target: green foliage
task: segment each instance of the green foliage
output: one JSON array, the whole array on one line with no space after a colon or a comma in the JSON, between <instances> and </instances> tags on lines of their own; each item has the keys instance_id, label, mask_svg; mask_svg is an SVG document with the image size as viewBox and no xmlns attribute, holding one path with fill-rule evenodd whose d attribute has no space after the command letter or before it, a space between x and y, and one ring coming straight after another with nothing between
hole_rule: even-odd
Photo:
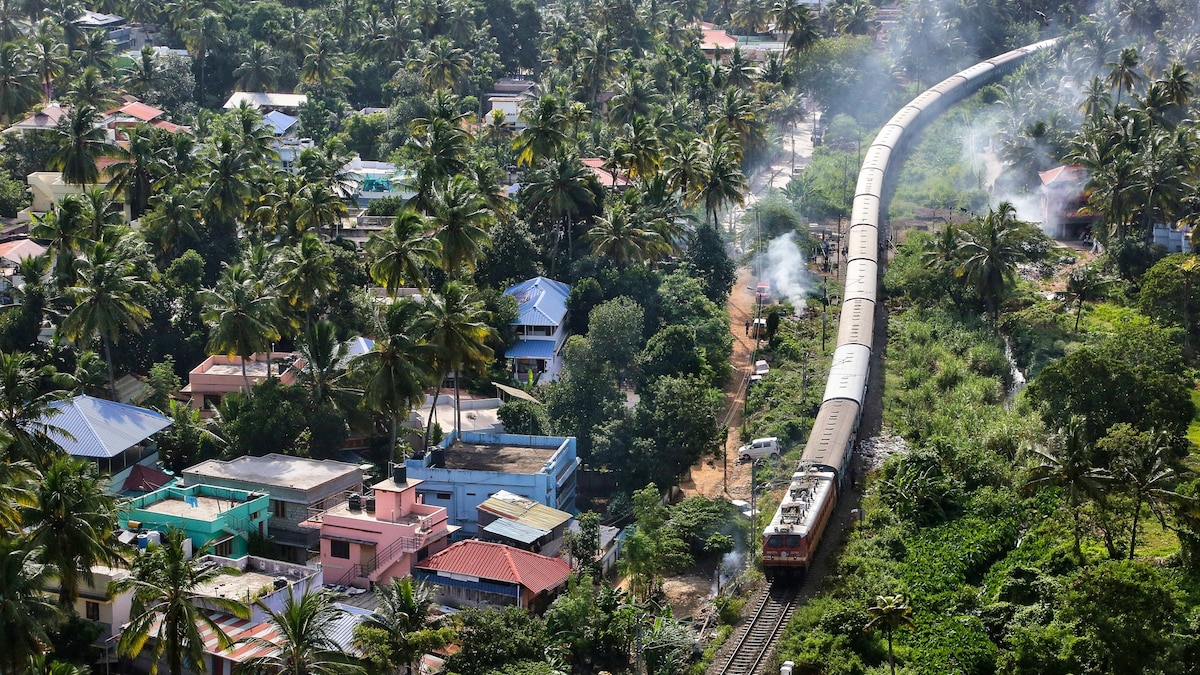
<instances>
[{"instance_id":1,"label":"green foliage","mask_svg":"<svg viewBox=\"0 0 1200 675\"><path fill-rule=\"evenodd\" d=\"M31 200L25 183L14 179L5 173L0 172L0 216L8 218L16 217L17 212L29 205Z\"/></svg>"},{"instance_id":2,"label":"green foliage","mask_svg":"<svg viewBox=\"0 0 1200 675\"><path fill-rule=\"evenodd\" d=\"M503 425L506 433L526 435L547 435L549 431L549 421L544 406L533 402L521 399L512 399L501 405L497 412L497 416Z\"/></svg>"},{"instance_id":3,"label":"green foliage","mask_svg":"<svg viewBox=\"0 0 1200 675\"><path fill-rule=\"evenodd\" d=\"M446 670L464 675L484 675L522 661L534 661L541 660L549 643L545 620L528 613L520 607L511 606L503 609L467 609L457 614L457 629L459 649L447 659Z\"/></svg>"},{"instance_id":4,"label":"green foliage","mask_svg":"<svg viewBox=\"0 0 1200 675\"><path fill-rule=\"evenodd\" d=\"M635 357L641 351L645 341L643 335L644 310L637 302L630 298L623 296L605 302L593 308L589 314L588 331L588 341L596 358L606 361L619 372L625 371L631 368Z\"/></svg>"}]
</instances>

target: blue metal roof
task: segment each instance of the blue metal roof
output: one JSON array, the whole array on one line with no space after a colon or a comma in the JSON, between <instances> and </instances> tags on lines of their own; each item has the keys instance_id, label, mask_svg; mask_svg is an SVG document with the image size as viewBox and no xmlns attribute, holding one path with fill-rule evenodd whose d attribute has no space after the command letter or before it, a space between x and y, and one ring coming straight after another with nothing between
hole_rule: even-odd
<instances>
[{"instance_id":1,"label":"blue metal roof","mask_svg":"<svg viewBox=\"0 0 1200 675\"><path fill-rule=\"evenodd\" d=\"M154 411L84 395L51 404L51 408L60 412L44 417L41 422L51 427L47 435L69 454L78 457L109 458L116 456L172 424L172 420Z\"/></svg>"},{"instance_id":2,"label":"blue metal roof","mask_svg":"<svg viewBox=\"0 0 1200 675\"><path fill-rule=\"evenodd\" d=\"M504 293L515 297L518 302L518 317L514 325L543 326L560 326L567 311L567 302L571 288L566 284L539 276L511 286Z\"/></svg>"},{"instance_id":3,"label":"blue metal roof","mask_svg":"<svg viewBox=\"0 0 1200 675\"><path fill-rule=\"evenodd\" d=\"M272 126L275 135L278 136L282 135L298 122L298 118L290 116L278 111L271 111L263 116L265 122Z\"/></svg>"},{"instance_id":4,"label":"blue metal roof","mask_svg":"<svg viewBox=\"0 0 1200 675\"><path fill-rule=\"evenodd\" d=\"M554 354L555 342L550 340L520 340L505 352L505 358L538 359L551 359Z\"/></svg>"},{"instance_id":5,"label":"blue metal roof","mask_svg":"<svg viewBox=\"0 0 1200 675\"><path fill-rule=\"evenodd\" d=\"M551 533L550 532L532 527L506 518L499 518L483 528L483 531L508 539L526 544L531 544Z\"/></svg>"}]
</instances>

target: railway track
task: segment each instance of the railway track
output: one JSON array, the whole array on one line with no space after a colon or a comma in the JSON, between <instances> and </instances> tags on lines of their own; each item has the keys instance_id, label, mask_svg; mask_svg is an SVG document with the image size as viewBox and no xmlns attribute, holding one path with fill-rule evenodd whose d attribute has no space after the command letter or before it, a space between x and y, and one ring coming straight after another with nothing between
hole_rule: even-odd
<instances>
[{"instance_id":1,"label":"railway track","mask_svg":"<svg viewBox=\"0 0 1200 675\"><path fill-rule=\"evenodd\" d=\"M801 584L786 585L772 584L762 592L753 615L744 627L733 649L720 672L724 675L758 675L769 660L776 642L796 608Z\"/></svg>"}]
</instances>

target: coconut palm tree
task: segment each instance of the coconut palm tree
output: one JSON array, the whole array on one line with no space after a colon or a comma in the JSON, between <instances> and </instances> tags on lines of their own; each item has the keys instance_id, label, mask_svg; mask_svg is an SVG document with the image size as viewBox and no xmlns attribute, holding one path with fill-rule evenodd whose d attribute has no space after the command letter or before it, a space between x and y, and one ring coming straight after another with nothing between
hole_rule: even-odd
<instances>
[{"instance_id":1,"label":"coconut palm tree","mask_svg":"<svg viewBox=\"0 0 1200 675\"><path fill-rule=\"evenodd\" d=\"M319 406L327 404L339 410L348 411L354 406L350 395L356 393L361 397L361 391L354 392L341 386L349 360L349 348L347 343L339 339L336 324L322 318L308 326L297 340L297 350L305 365L298 371L297 382L309 391L311 401Z\"/></svg>"},{"instance_id":2,"label":"coconut palm tree","mask_svg":"<svg viewBox=\"0 0 1200 675\"><path fill-rule=\"evenodd\" d=\"M1075 304L1076 312L1076 319L1073 331L1078 332L1083 304L1087 302L1093 302L1103 298L1111 280L1103 277L1097 269L1091 266L1085 266L1072 271L1068 276L1065 290L1059 294L1060 299L1066 302Z\"/></svg>"},{"instance_id":3,"label":"coconut palm tree","mask_svg":"<svg viewBox=\"0 0 1200 675\"><path fill-rule=\"evenodd\" d=\"M387 229L372 234L366 245L370 274L373 280L384 287L393 298L397 289L409 285L422 289L426 288L425 268L440 264L440 242L430 236L430 226L424 217L412 209L405 208L393 218Z\"/></svg>"},{"instance_id":4,"label":"coconut palm tree","mask_svg":"<svg viewBox=\"0 0 1200 675\"><path fill-rule=\"evenodd\" d=\"M1122 92L1126 91L1131 92L1135 86L1144 80L1144 76L1139 71L1139 56L1136 49L1132 47L1123 48L1115 61L1105 64L1110 71L1105 80L1109 87L1117 90L1116 105L1120 105Z\"/></svg>"},{"instance_id":5,"label":"coconut palm tree","mask_svg":"<svg viewBox=\"0 0 1200 675\"><path fill-rule=\"evenodd\" d=\"M553 224L553 251L551 255L551 278L557 261L558 247L565 233L568 240L568 259L571 254L574 217L587 210L595 208L597 197L596 190L592 189L596 179L575 155L565 153L548 162L536 171L529 174L523 189L530 208Z\"/></svg>"},{"instance_id":6,"label":"coconut palm tree","mask_svg":"<svg viewBox=\"0 0 1200 675\"><path fill-rule=\"evenodd\" d=\"M111 348L113 344L119 341L122 329L137 332L149 321L150 313L141 302L140 297L150 284L139 275L139 267L143 268L144 257L138 248L99 241L93 243L80 263L78 284L69 289L68 294L75 305L62 322L62 329L67 338L77 342L98 334L103 344L108 370L110 389L115 400L116 394Z\"/></svg>"},{"instance_id":7,"label":"coconut palm tree","mask_svg":"<svg viewBox=\"0 0 1200 675\"><path fill-rule=\"evenodd\" d=\"M663 243L657 234L652 230L639 227L631 210L621 201L606 210L604 215L596 219L595 225L587 232L593 255L611 259L620 267L642 262L649 258Z\"/></svg>"},{"instance_id":8,"label":"coconut palm tree","mask_svg":"<svg viewBox=\"0 0 1200 675\"><path fill-rule=\"evenodd\" d=\"M277 636L272 641L256 636L241 640L238 644L258 649L264 654L246 660L234 667L233 675L365 675L366 671L360 663L342 650L332 638L332 634L344 611L335 605L323 590L308 591L298 598L291 593L280 611L270 611L268 620Z\"/></svg>"},{"instance_id":9,"label":"coconut palm tree","mask_svg":"<svg viewBox=\"0 0 1200 675\"><path fill-rule=\"evenodd\" d=\"M53 84L67 72L70 62L68 45L63 42L62 30L56 22L50 19L43 19L37 25L31 41L31 53L42 89L44 103L48 104L53 98Z\"/></svg>"},{"instance_id":10,"label":"coconut palm tree","mask_svg":"<svg viewBox=\"0 0 1200 675\"><path fill-rule=\"evenodd\" d=\"M957 274L971 283L987 307L993 324L998 321L1000 305L1010 280L1014 277L1017 264L1025 258L1018 241L1016 210L1011 202L1003 202L964 232L964 238L960 245L964 260Z\"/></svg>"},{"instance_id":11,"label":"coconut palm tree","mask_svg":"<svg viewBox=\"0 0 1200 675\"><path fill-rule=\"evenodd\" d=\"M657 104L662 98L658 92L654 82L643 70L634 69L629 71L624 80L617 84L615 94L609 105L609 119L612 124L618 126L630 123L637 117L649 117L653 106Z\"/></svg>"},{"instance_id":12,"label":"coconut palm tree","mask_svg":"<svg viewBox=\"0 0 1200 675\"><path fill-rule=\"evenodd\" d=\"M336 284L336 275L333 268L333 256L316 235L307 231L295 246L289 248L279 262L279 295L295 311L303 313L305 328L311 323L311 311L313 306L331 292Z\"/></svg>"},{"instance_id":13,"label":"coconut palm tree","mask_svg":"<svg viewBox=\"0 0 1200 675\"><path fill-rule=\"evenodd\" d=\"M117 645L118 654L126 658L136 658L153 639L149 661L150 675L157 675L159 664L165 659L171 675L183 675L185 660L201 669L205 663L204 632L212 632L221 648L229 648L232 643L217 620L199 605L199 588L222 573L220 566L201 565L198 558L188 556L182 548L186 537L181 530L170 529L159 546L153 546L135 557L128 576L110 584L110 593L117 594L132 591L131 621L122 632ZM247 620L250 612L244 605L229 599L205 596L204 605Z\"/></svg>"},{"instance_id":14,"label":"coconut palm tree","mask_svg":"<svg viewBox=\"0 0 1200 675\"><path fill-rule=\"evenodd\" d=\"M13 118L26 112L38 98L37 77L33 70L27 54L14 42L7 41L0 45L0 122L7 126Z\"/></svg>"},{"instance_id":15,"label":"coconut palm tree","mask_svg":"<svg viewBox=\"0 0 1200 675\"><path fill-rule=\"evenodd\" d=\"M426 299L424 311L419 325L433 351L435 363L440 377L435 395L435 401L441 390L441 382L451 372L455 373L455 429L461 431L460 381L465 371L481 371L493 360L493 352L486 342L495 336L495 332L486 322L490 315L472 289L458 281L448 281L438 293L430 294ZM432 418L431 414L425 437L428 444Z\"/></svg>"},{"instance_id":16,"label":"coconut palm tree","mask_svg":"<svg viewBox=\"0 0 1200 675\"><path fill-rule=\"evenodd\" d=\"M876 596L875 605L867 609L873 619L864 627L864 632L871 632L877 629L882 629L885 633L888 645L889 662L891 675L895 675L895 666L893 648L893 634L900 629L913 630L915 626L911 618L913 610L905 593L891 596Z\"/></svg>"},{"instance_id":17,"label":"coconut palm tree","mask_svg":"<svg viewBox=\"0 0 1200 675\"><path fill-rule=\"evenodd\" d=\"M153 196L148 203L150 210L145 213L141 221L145 238L152 244L155 261L162 270L184 250L187 242L197 241L202 220L199 194L194 191L166 191Z\"/></svg>"},{"instance_id":18,"label":"coconut palm tree","mask_svg":"<svg viewBox=\"0 0 1200 675\"><path fill-rule=\"evenodd\" d=\"M386 636L388 662L394 669L402 665L407 673L412 673L414 662L423 654L443 648L452 638L451 630L429 623L429 613L436 600L436 587L415 580L411 577L392 578L391 583L376 586L377 607L361 624L364 630L355 630L355 641L363 647L367 642L365 631L373 628Z\"/></svg>"},{"instance_id":19,"label":"coconut palm tree","mask_svg":"<svg viewBox=\"0 0 1200 675\"><path fill-rule=\"evenodd\" d=\"M199 165L203 189L202 198L206 223L211 226L221 225L221 236L233 236L235 225L244 215L253 193L249 179L254 172L256 158L247 149L232 133L223 130L218 132L202 153Z\"/></svg>"},{"instance_id":20,"label":"coconut palm tree","mask_svg":"<svg viewBox=\"0 0 1200 675\"><path fill-rule=\"evenodd\" d=\"M206 95L206 79L207 61L209 52L221 48L225 42L226 28L222 14L216 11L203 11L197 15L183 18L181 28L178 33L195 61L199 63L200 76L198 82L201 99Z\"/></svg>"},{"instance_id":21,"label":"coconut palm tree","mask_svg":"<svg viewBox=\"0 0 1200 675\"><path fill-rule=\"evenodd\" d=\"M1160 431L1154 431L1144 436L1144 441L1125 449L1118 460L1120 473L1126 481L1134 503L1129 554L1130 561L1135 557L1139 521L1142 505L1148 505L1152 513L1165 523L1162 507L1167 504L1184 499L1173 490L1179 482L1180 475L1171 464L1172 443L1168 433Z\"/></svg>"},{"instance_id":22,"label":"coconut palm tree","mask_svg":"<svg viewBox=\"0 0 1200 675\"><path fill-rule=\"evenodd\" d=\"M518 165L532 166L541 158L557 158L561 149L565 147L568 139L565 132L566 124L560 100L548 94L522 105L520 119L526 126L513 141L513 148L516 153Z\"/></svg>"},{"instance_id":23,"label":"coconut palm tree","mask_svg":"<svg viewBox=\"0 0 1200 675\"><path fill-rule=\"evenodd\" d=\"M450 40L443 36L439 36L431 41L427 47L421 65L421 74L427 85L432 90L442 89L453 90L471 70L470 60L466 52L455 46Z\"/></svg>"},{"instance_id":24,"label":"coconut palm tree","mask_svg":"<svg viewBox=\"0 0 1200 675\"><path fill-rule=\"evenodd\" d=\"M272 342L280 338L278 327L281 322L278 296L246 267L239 263L226 268L214 289L203 291L201 297L204 308L203 317L210 325L209 351L240 357L242 374L247 392L252 389L246 371L246 361L254 354L268 350Z\"/></svg>"},{"instance_id":25,"label":"coconut palm tree","mask_svg":"<svg viewBox=\"0 0 1200 675\"><path fill-rule=\"evenodd\" d=\"M386 416L389 421L389 453L395 453L399 420L408 415L409 411L423 402L425 384L437 376L432 372L433 351L419 331L418 322L423 310L421 305L410 300L402 300L392 304L388 310L384 326L380 327L374 350L356 357L351 363L351 370L357 372L364 382L362 404L367 409Z\"/></svg>"},{"instance_id":26,"label":"coconut palm tree","mask_svg":"<svg viewBox=\"0 0 1200 675\"><path fill-rule=\"evenodd\" d=\"M349 79L344 75L343 52L338 46L336 37L330 32L323 30L305 45L303 60L300 71L300 82L307 84L340 87L349 83Z\"/></svg>"},{"instance_id":27,"label":"coconut palm tree","mask_svg":"<svg viewBox=\"0 0 1200 675\"><path fill-rule=\"evenodd\" d=\"M487 228L494 219L476 188L464 175L454 175L444 187L434 189L430 219L435 229L434 237L440 244L443 268L456 278L461 275L464 268L473 272L477 261L481 259L489 239Z\"/></svg>"},{"instance_id":28,"label":"coconut palm tree","mask_svg":"<svg viewBox=\"0 0 1200 675\"><path fill-rule=\"evenodd\" d=\"M434 187L452 177L465 173L468 167L467 160L470 148L470 136L459 123L440 117L414 121L414 134L406 146L412 151L417 168L417 179L414 196L408 204L419 210L427 212L432 208Z\"/></svg>"},{"instance_id":29,"label":"coconut palm tree","mask_svg":"<svg viewBox=\"0 0 1200 675\"><path fill-rule=\"evenodd\" d=\"M235 86L241 91L266 91L272 89L277 83L279 76L279 58L266 43L255 40L243 54L241 63L232 73L235 78Z\"/></svg>"},{"instance_id":30,"label":"coconut palm tree","mask_svg":"<svg viewBox=\"0 0 1200 675\"><path fill-rule=\"evenodd\" d=\"M85 104L77 107L59 123L58 130L62 145L49 162L50 168L62 171L64 182L75 185L84 185L97 183L99 179L98 159L107 156L120 156L122 152L119 147L109 141L104 129L99 124L101 115L97 109Z\"/></svg>"},{"instance_id":31,"label":"coconut palm tree","mask_svg":"<svg viewBox=\"0 0 1200 675\"><path fill-rule=\"evenodd\" d=\"M78 257L87 240L87 216L84 202L79 195L67 195L57 203L52 211L44 216L35 219L30 232L31 237L48 242L48 248L54 260L51 275L56 287L64 289L74 284L77 275Z\"/></svg>"},{"instance_id":32,"label":"coconut palm tree","mask_svg":"<svg viewBox=\"0 0 1200 675\"><path fill-rule=\"evenodd\" d=\"M123 560L112 534L117 528L117 510L115 498L108 491L107 481L99 476L94 465L59 453L51 461L33 487L33 504L23 511L23 520L28 528L28 544L41 550L41 560L55 568L59 586L58 603L64 612L69 612L78 596L81 581L93 582L92 567L99 564L114 565Z\"/></svg>"},{"instance_id":33,"label":"coconut palm tree","mask_svg":"<svg viewBox=\"0 0 1200 675\"><path fill-rule=\"evenodd\" d=\"M700 181L692 187L691 203L703 202L706 216L710 217L715 230L718 226L717 214L720 209L732 204L743 204L748 187L734 148L727 144L708 145L701 159L700 172Z\"/></svg>"},{"instance_id":34,"label":"coconut palm tree","mask_svg":"<svg viewBox=\"0 0 1200 675\"><path fill-rule=\"evenodd\" d=\"M39 462L51 453L52 443L46 435L52 432L60 433L52 426L53 418L58 412L52 405L70 394L65 387L67 378L58 373L52 366L38 366L32 354L25 352L0 352L0 437L6 441L6 446L0 446L4 451L3 458L11 461L24 460ZM54 389L46 390L47 381Z\"/></svg>"},{"instance_id":35,"label":"coconut palm tree","mask_svg":"<svg viewBox=\"0 0 1200 675\"><path fill-rule=\"evenodd\" d=\"M140 51L137 58L132 65L124 70L121 78L126 89L131 93L141 97L159 85L163 77L159 67L159 63L154 47L150 45L144 45Z\"/></svg>"},{"instance_id":36,"label":"coconut palm tree","mask_svg":"<svg viewBox=\"0 0 1200 675\"><path fill-rule=\"evenodd\" d=\"M155 153L158 145L154 128L144 124L139 124L128 132L128 148L119 161L107 169L111 178L108 188L113 194L120 194L124 202L129 205L131 218L138 220L145 212L152 193L153 173L156 162Z\"/></svg>"},{"instance_id":37,"label":"coconut palm tree","mask_svg":"<svg viewBox=\"0 0 1200 675\"><path fill-rule=\"evenodd\" d=\"M1024 486L1035 489L1045 486L1055 486L1064 490L1073 521L1074 551L1077 559L1082 560L1081 545L1082 530L1081 523L1081 512L1085 499L1099 500L1114 477L1106 470L1094 467L1091 462L1092 451L1087 441L1087 426L1085 418L1073 415L1054 437L1051 444L1046 447L1036 447L1032 449L1033 457L1036 462Z\"/></svg>"},{"instance_id":38,"label":"coconut palm tree","mask_svg":"<svg viewBox=\"0 0 1200 675\"><path fill-rule=\"evenodd\" d=\"M40 561L40 550L26 548L20 539L6 537L0 540L0 586L3 590L0 600L0 672L13 675L23 672L30 657L42 653L50 642L47 629L61 618L61 613L45 590L52 582L55 572L53 567Z\"/></svg>"}]
</instances>

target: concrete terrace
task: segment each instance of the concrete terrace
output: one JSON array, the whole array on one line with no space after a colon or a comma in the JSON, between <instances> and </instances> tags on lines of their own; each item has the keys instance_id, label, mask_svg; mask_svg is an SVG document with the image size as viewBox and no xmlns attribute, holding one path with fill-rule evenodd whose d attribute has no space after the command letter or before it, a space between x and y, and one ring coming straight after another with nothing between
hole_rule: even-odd
<instances>
[{"instance_id":1,"label":"concrete terrace","mask_svg":"<svg viewBox=\"0 0 1200 675\"><path fill-rule=\"evenodd\" d=\"M541 447L518 445L463 443L456 440L445 452L445 468L450 469L482 471L492 471L505 473L534 474L541 472L546 464L554 455L558 451L558 447Z\"/></svg>"}]
</instances>

